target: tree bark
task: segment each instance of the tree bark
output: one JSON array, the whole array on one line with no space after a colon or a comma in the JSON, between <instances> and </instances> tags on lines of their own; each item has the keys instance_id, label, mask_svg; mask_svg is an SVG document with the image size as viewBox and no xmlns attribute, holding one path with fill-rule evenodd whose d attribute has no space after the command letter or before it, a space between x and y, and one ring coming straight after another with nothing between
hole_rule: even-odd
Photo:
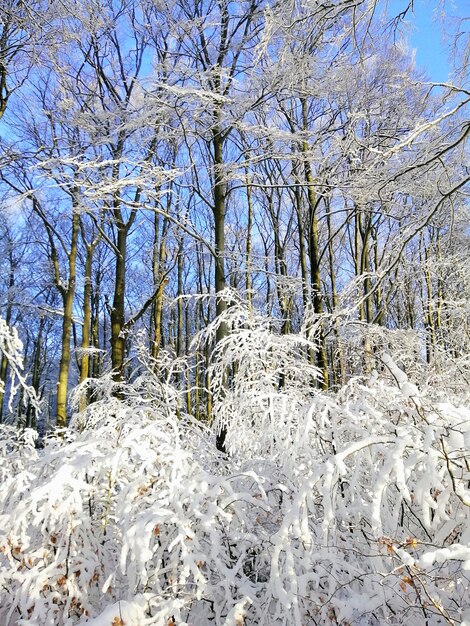
<instances>
[{"instance_id":1,"label":"tree bark","mask_svg":"<svg viewBox=\"0 0 470 626\"><path fill-rule=\"evenodd\" d=\"M323 312L323 300L321 290L321 282L318 223L317 210L319 204L315 193L313 176L309 156L309 147L307 139L303 139L301 147L304 159L304 169L307 188L307 194L309 210L309 246L311 291L313 302L314 313L318 316L318 330L316 339L318 344L316 352L316 357L317 365L322 375L321 388L327 390L329 386L329 378L328 363L324 330L324 326L322 318ZM301 98L302 110L303 129L305 133L308 131L308 125L307 102L305 98Z\"/></svg>"},{"instance_id":2,"label":"tree bark","mask_svg":"<svg viewBox=\"0 0 470 626\"><path fill-rule=\"evenodd\" d=\"M67 287L62 289L62 296L64 308L61 343L61 353L57 391L57 410L56 423L59 428L65 427L67 420L67 407L66 407L71 349L70 344L74 294L75 296L76 274L77 241L79 232L80 214L75 209L72 218L72 230L70 250L68 254L69 267Z\"/></svg>"}]
</instances>

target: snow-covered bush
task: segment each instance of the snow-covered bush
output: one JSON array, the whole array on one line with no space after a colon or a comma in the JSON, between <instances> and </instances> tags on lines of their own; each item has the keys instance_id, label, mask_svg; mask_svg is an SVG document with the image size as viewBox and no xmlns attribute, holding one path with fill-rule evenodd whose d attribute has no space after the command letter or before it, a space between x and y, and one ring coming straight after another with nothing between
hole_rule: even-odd
<instances>
[{"instance_id":1,"label":"snow-covered bush","mask_svg":"<svg viewBox=\"0 0 470 626\"><path fill-rule=\"evenodd\" d=\"M0 358L5 357L10 371L9 403L8 406L11 413L12 411L12 402L20 387L24 393L25 399L29 399L34 407L39 411L39 401L33 388L27 384L26 378L23 372L23 345L19 337L16 329L9 326L4 319L0 315ZM5 392L3 380L0 380L0 393L2 397Z\"/></svg>"},{"instance_id":2,"label":"snow-covered bush","mask_svg":"<svg viewBox=\"0 0 470 626\"><path fill-rule=\"evenodd\" d=\"M214 355L214 426L227 426L228 459L216 451L214 431L177 410L176 391L149 372L137 376L122 400L106 394L76 418L68 430L49 436L42 451L36 451L28 436L21 442L14 430L2 430L0 448L3 479L0 489L0 623L6 625L65 626L90 624L96 626L151 625L296 626L332 624L458 624L470 619L470 473L467 453L470 441L470 410L418 389L387 353L382 356L383 371L353 380L336 394L323 394L315 388L316 370L309 363L309 343L301 336L279 337L262 318L233 303L225 317L232 331Z\"/></svg>"}]
</instances>

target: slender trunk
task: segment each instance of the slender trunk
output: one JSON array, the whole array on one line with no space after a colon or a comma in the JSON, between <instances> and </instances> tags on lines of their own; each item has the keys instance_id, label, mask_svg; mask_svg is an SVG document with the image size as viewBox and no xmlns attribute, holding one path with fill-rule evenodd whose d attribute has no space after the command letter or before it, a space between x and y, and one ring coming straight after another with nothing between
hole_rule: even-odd
<instances>
[{"instance_id":1,"label":"slender trunk","mask_svg":"<svg viewBox=\"0 0 470 626\"><path fill-rule=\"evenodd\" d=\"M301 190L299 182L299 176L297 170L297 164L293 164L293 171L295 179L294 192L296 217L297 219L297 225L299 248L300 263L302 282L302 299L304 310L306 309L309 301L308 274L307 265L307 257L305 247L305 238L303 214L303 207Z\"/></svg>"},{"instance_id":2,"label":"slender trunk","mask_svg":"<svg viewBox=\"0 0 470 626\"><path fill-rule=\"evenodd\" d=\"M122 382L124 377L125 346L126 340L123 330L125 322L125 296L126 274L127 242L128 229L122 221L118 219L117 230L117 246L115 268L115 282L113 302L111 312L111 361L113 372L113 377L116 382Z\"/></svg>"},{"instance_id":3,"label":"slender trunk","mask_svg":"<svg viewBox=\"0 0 470 626\"><path fill-rule=\"evenodd\" d=\"M266 278L266 314L269 320L272 316L272 290L270 277L269 256L268 242L263 238L264 256L264 266Z\"/></svg>"},{"instance_id":4,"label":"slender trunk","mask_svg":"<svg viewBox=\"0 0 470 626\"><path fill-rule=\"evenodd\" d=\"M190 311L189 302L187 301L185 309L185 345L186 367L185 371L186 375L186 410L188 415L190 415L192 410L191 381L191 370L189 360L189 351L191 331Z\"/></svg>"},{"instance_id":5,"label":"slender trunk","mask_svg":"<svg viewBox=\"0 0 470 626\"><path fill-rule=\"evenodd\" d=\"M154 241L153 264L153 272L154 288L158 288L153 305L152 315L153 321L153 333L151 354L154 360L158 359L159 351L162 346L163 332L162 334L164 285L162 285L164 269L166 260L166 235L169 224L168 218L164 218L161 234L159 232L159 225L160 221L159 216L156 212L154 220Z\"/></svg>"},{"instance_id":6,"label":"slender trunk","mask_svg":"<svg viewBox=\"0 0 470 626\"><path fill-rule=\"evenodd\" d=\"M252 290L251 269L252 243L253 204L252 201L252 191L249 178L248 168L246 166L245 171L247 199L247 230L245 254L245 288L246 296L250 311L252 311L253 305L253 295Z\"/></svg>"},{"instance_id":7,"label":"slender trunk","mask_svg":"<svg viewBox=\"0 0 470 626\"><path fill-rule=\"evenodd\" d=\"M213 208L214 220L215 242L215 290L217 298L216 301L216 317L222 315L227 309L227 304L224 298L218 296L226 287L225 264L225 235L226 185L223 176L223 141L222 132L219 124L217 123L213 130L214 170L214 187L213 194L214 204ZM219 323L216 334L216 343L220 342L227 334L228 330L225 323Z\"/></svg>"},{"instance_id":8,"label":"slender trunk","mask_svg":"<svg viewBox=\"0 0 470 626\"><path fill-rule=\"evenodd\" d=\"M369 262L370 238L370 228L366 225L363 232L361 233L362 237L361 261L360 266L361 275L364 277L363 282L363 295L364 301L365 321L370 324L373 320L372 297L371 293L372 287Z\"/></svg>"},{"instance_id":9,"label":"slender trunk","mask_svg":"<svg viewBox=\"0 0 470 626\"><path fill-rule=\"evenodd\" d=\"M318 316L319 322L317 337L318 347L316 353L317 361L317 365L322 375L322 389L327 390L329 386L329 377L325 335L324 334L324 325L322 320L323 310L323 301L321 291L321 284L318 222L317 211L318 203L315 192L313 176L308 153L309 147L307 139L303 139L301 148L304 158L304 166L305 178L307 186L307 194L309 209L309 247L311 291L313 299L313 305L314 313ZM308 126L307 103L306 98L301 98L302 108L303 128L304 132L308 132Z\"/></svg>"},{"instance_id":10,"label":"slender trunk","mask_svg":"<svg viewBox=\"0 0 470 626\"><path fill-rule=\"evenodd\" d=\"M4 390L6 386L8 369L8 361L4 353L2 356L0 363L0 380L2 384L0 386L0 424L3 423L3 411L4 395Z\"/></svg>"},{"instance_id":11,"label":"slender trunk","mask_svg":"<svg viewBox=\"0 0 470 626\"><path fill-rule=\"evenodd\" d=\"M157 359L159 354L160 349L162 345L162 335L163 337L162 328L163 306L163 302L164 288L159 289L155 299L154 312L154 338L152 344L152 355L153 359Z\"/></svg>"},{"instance_id":12,"label":"slender trunk","mask_svg":"<svg viewBox=\"0 0 470 626\"><path fill-rule=\"evenodd\" d=\"M177 273L177 326L176 349L176 353L178 358L182 356L183 336L183 284L183 240L182 237L178 243Z\"/></svg>"},{"instance_id":13,"label":"slender trunk","mask_svg":"<svg viewBox=\"0 0 470 626\"><path fill-rule=\"evenodd\" d=\"M437 286L437 300L436 315L435 324L436 330L438 334L438 341L442 339L442 318L443 310L445 306L444 282L440 273L438 271ZM438 229L436 237L436 251L438 263L438 266L440 269L442 260L441 251L440 232Z\"/></svg>"},{"instance_id":14,"label":"slender trunk","mask_svg":"<svg viewBox=\"0 0 470 626\"><path fill-rule=\"evenodd\" d=\"M362 282L362 295L359 306L359 317L360 321L370 323L373 321L372 317L371 282L369 274L369 238L370 230L367 224L364 224L364 218L362 210L356 206L355 219L355 236L354 240L355 254L355 267L356 275ZM372 352L367 328L365 328L363 347L364 354L363 359L363 365L366 372L370 371L371 367L371 356Z\"/></svg>"},{"instance_id":15,"label":"slender trunk","mask_svg":"<svg viewBox=\"0 0 470 626\"><path fill-rule=\"evenodd\" d=\"M279 277L276 281L278 302L282 320L281 334L285 335L290 332L290 320L292 299L289 296L287 285L287 267L284 256L284 252L280 237L280 229L279 218L274 208L273 196L269 193L268 198L268 210L270 215L273 228L274 246L274 259L276 276Z\"/></svg>"},{"instance_id":16,"label":"slender trunk","mask_svg":"<svg viewBox=\"0 0 470 626\"><path fill-rule=\"evenodd\" d=\"M328 234L328 247L329 267L333 316L338 308L338 297L336 283L336 273L334 263L334 259L333 238L334 236L331 217L330 205L328 203L326 215ZM341 337L340 329L338 321L335 316L334 328L336 337L336 350L332 360L334 381L336 385L340 386L344 384L345 378Z\"/></svg>"},{"instance_id":17,"label":"slender trunk","mask_svg":"<svg viewBox=\"0 0 470 626\"><path fill-rule=\"evenodd\" d=\"M61 353L57 391L57 412L56 421L58 428L66 427L67 414L66 410L67 394L71 349L70 344L74 294L75 296L77 243L79 231L80 217L78 212L74 212L72 219L72 231L70 251L68 255L69 264L68 283L67 288L62 290L63 305L64 309L62 329L61 346Z\"/></svg>"},{"instance_id":18,"label":"slender trunk","mask_svg":"<svg viewBox=\"0 0 470 626\"><path fill-rule=\"evenodd\" d=\"M375 316L375 320L378 325L383 326L386 311L386 307L383 298L381 285L380 282L375 291L375 307L377 312ZM379 258L379 248L377 232L376 230L373 239L374 261L374 270L377 277L378 275L380 263Z\"/></svg>"},{"instance_id":19,"label":"slender trunk","mask_svg":"<svg viewBox=\"0 0 470 626\"><path fill-rule=\"evenodd\" d=\"M404 295L405 303L404 303L406 314L406 327L410 329L414 329L415 325L415 321L414 302L415 294L412 288L411 280L409 278L405 278Z\"/></svg>"},{"instance_id":20,"label":"slender trunk","mask_svg":"<svg viewBox=\"0 0 470 626\"><path fill-rule=\"evenodd\" d=\"M91 305L92 283L92 265L94 246L86 246L86 253L84 279L83 310L83 323L81 347L80 374L79 379L79 383L84 382L89 377L90 369L90 358L89 354L91 325ZM81 394L79 405L79 410L83 411L86 407L88 403L88 398L87 394Z\"/></svg>"},{"instance_id":21,"label":"slender trunk","mask_svg":"<svg viewBox=\"0 0 470 626\"><path fill-rule=\"evenodd\" d=\"M429 253L425 243L423 243L424 249L424 268L426 292L426 313L425 317L426 339L426 351L427 363L430 363L435 352L436 344L436 336L433 309L433 299L431 274L429 268Z\"/></svg>"},{"instance_id":22,"label":"slender trunk","mask_svg":"<svg viewBox=\"0 0 470 626\"><path fill-rule=\"evenodd\" d=\"M206 399L206 403L207 421L210 423L212 420L212 400L211 383L211 379L209 370L210 362L210 349L209 345L206 345L205 350L205 377ZM222 443L226 442L225 441L225 436L224 439ZM219 451L221 449L218 447Z\"/></svg>"},{"instance_id":23,"label":"slender trunk","mask_svg":"<svg viewBox=\"0 0 470 626\"><path fill-rule=\"evenodd\" d=\"M101 273L98 269L95 276L95 282L91 297L91 311L92 315L91 324L91 343L94 348L98 350L100 349L99 333L100 323L100 305L101 283ZM92 358L91 363L92 378L99 378L101 371L102 356L101 353L95 353Z\"/></svg>"},{"instance_id":24,"label":"slender trunk","mask_svg":"<svg viewBox=\"0 0 470 626\"><path fill-rule=\"evenodd\" d=\"M220 295L226 287L225 264L225 223L226 201L226 184L224 180L223 162L223 138L220 123L220 112L216 113L216 123L213 129L214 175L213 207L215 238L215 281L216 303L216 317L218 318L224 314L227 309L227 301ZM216 438L216 446L219 451L226 452L225 441L227 433L226 428L222 427ZM219 321L216 332L216 343L220 343L228 334L227 323ZM208 397L208 414L212 413L212 401L210 391Z\"/></svg>"}]
</instances>

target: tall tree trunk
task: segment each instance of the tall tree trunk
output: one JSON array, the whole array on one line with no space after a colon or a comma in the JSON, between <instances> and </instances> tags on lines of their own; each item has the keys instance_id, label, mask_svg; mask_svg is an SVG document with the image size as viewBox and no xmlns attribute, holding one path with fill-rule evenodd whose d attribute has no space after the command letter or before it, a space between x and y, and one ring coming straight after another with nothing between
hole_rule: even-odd
<instances>
[{"instance_id":1,"label":"tall tree trunk","mask_svg":"<svg viewBox=\"0 0 470 626\"><path fill-rule=\"evenodd\" d=\"M113 302L111 310L111 361L113 373L113 377L116 382L122 382L124 377L124 368L126 339L124 335L125 313L125 297L126 275L127 247L127 242L128 228L120 219L117 222L117 245L115 267L115 281Z\"/></svg>"},{"instance_id":2,"label":"tall tree trunk","mask_svg":"<svg viewBox=\"0 0 470 626\"><path fill-rule=\"evenodd\" d=\"M369 242L371 230L369 219L364 214L362 208L356 206L355 215L355 267L356 275L362 282L362 295L359 306L359 319L363 322L370 324L373 320L372 311L372 301L369 259ZM366 372L371 371L371 362L372 352L369 335L369 329L365 327L365 334L363 344L363 367Z\"/></svg>"},{"instance_id":3,"label":"tall tree trunk","mask_svg":"<svg viewBox=\"0 0 470 626\"><path fill-rule=\"evenodd\" d=\"M96 350L100 350L100 309L101 287L101 269L98 268L95 274L95 279L91 296L91 344ZM103 357L101 352L95 352L91 360L91 372L93 378L99 378L101 373ZM106 344L104 339L103 344L105 350ZM103 319L105 324L106 315Z\"/></svg>"},{"instance_id":4,"label":"tall tree trunk","mask_svg":"<svg viewBox=\"0 0 470 626\"><path fill-rule=\"evenodd\" d=\"M89 376L90 372L90 356L89 352L92 329L92 279L93 257L95 248L99 241L97 237L92 243L87 244L85 238L84 231L82 231L83 238L86 248L84 279L83 308L83 324L81 346L80 371L79 383L83 383ZM79 410L83 411L86 407L88 403L88 394L81 394L79 405Z\"/></svg>"},{"instance_id":5,"label":"tall tree trunk","mask_svg":"<svg viewBox=\"0 0 470 626\"><path fill-rule=\"evenodd\" d=\"M160 219L159 215L155 212L154 221L154 239L153 262L153 275L154 287L157 291L152 307L152 312L153 334L151 345L151 351L152 357L156 362L162 343L163 304L164 288L163 279L167 252L166 251L166 237L169 224L168 218L164 217L161 234L159 230Z\"/></svg>"},{"instance_id":6,"label":"tall tree trunk","mask_svg":"<svg viewBox=\"0 0 470 626\"><path fill-rule=\"evenodd\" d=\"M189 359L189 354L191 331L190 308L188 301L185 308L185 344L186 366L185 372L186 382L186 410L188 415L190 415L192 411L192 403L191 380L191 369Z\"/></svg>"},{"instance_id":7,"label":"tall tree trunk","mask_svg":"<svg viewBox=\"0 0 470 626\"><path fill-rule=\"evenodd\" d=\"M227 309L227 301L220 295L226 287L225 264L225 225L226 203L226 184L224 180L223 141L222 130L220 124L220 111L216 115L216 123L213 129L214 173L213 207L215 240L215 281L216 303L216 317L223 315ZM217 434L216 445L219 451L226 452L225 443L227 431L224 425ZM220 343L228 334L227 323L219 321L216 332L216 342ZM212 406L212 401L209 392L208 401L208 411Z\"/></svg>"},{"instance_id":8,"label":"tall tree trunk","mask_svg":"<svg viewBox=\"0 0 470 626\"><path fill-rule=\"evenodd\" d=\"M66 426L67 417L67 413L66 409L69 371L71 352L71 348L70 344L74 295L75 297L77 243L79 231L80 217L74 206L74 211L72 219L72 230L70 251L68 255L69 267L67 288L62 289L62 295L64 311L63 318L61 344L61 353L57 391L57 410L56 423L59 428Z\"/></svg>"},{"instance_id":9,"label":"tall tree trunk","mask_svg":"<svg viewBox=\"0 0 470 626\"><path fill-rule=\"evenodd\" d=\"M275 212L273 197L272 193L267 193L268 203L268 209L271 219L273 227L274 247L274 259L276 275L278 278L276 282L277 286L277 290L278 302L282 319L281 333L286 336L290 331L290 321L292 303L292 299L287 290L287 265L285 260L284 251L281 241L280 234L279 214Z\"/></svg>"},{"instance_id":10,"label":"tall tree trunk","mask_svg":"<svg viewBox=\"0 0 470 626\"><path fill-rule=\"evenodd\" d=\"M252 190L249 177L248 167L246 165L245 170L245 175L247 199L247 228L245 254L245 289L246 297L250 311L252 310L253 306L252 282L251 273L252 245L253 206L252 197Z\"/></svg>"},{"instance_id":11,"label":"tall tree trunk","mask_svg":"<svg viewBox=\"0 0 470 626\"><path fill-rule=\"evenodd\" d=\"M427 363L431 363L433 357L435 353L436 345L436 333L433 310L433 296L432 281L429 266L429 250L422 237L421 244L423 249L422 258L424 261L424 270L426 294L425 321L426 337L426 355Z\"/></svg>"},{"instance_id":12,"label":"tall tree trunk","mask_svg":"<svg viewBox=\"0 0 470 626\"><path fill-rule=\"evenodd\" d=\"M304 312L307 307L309 300L308 274L307 267L307 257L305 249L305 234L303 214L303 206L301 189L297 163L293 163L293 167L294 181L295 179L294 189L295 209L297 221L297 225L300 263L302 282L302 299L304 310Z\"/></svg>"},{"instance_id":13,"label":"tall tree trunk","mask_svg":"<svg viewBox=\"0 0 470 626\"><path fill-rule=\"evenodd\" d=\"M329 266L333 315L335 320L334 325L336 340L336 350L333 354L332 362L334 382L337 386L343 385L345 381L342 344L339 323L335 316L338 308L338 297L336 283L336 273L334 263L334 253L333 242L334 236L331 215L331 209L329 201L326 208L326 215L328 234L328 248Z\"/></svg>"},{"instance_id":14,"label":"tall tree trunk","mask_svg":"<svg viewBox=\"0 0 470 626\"><path fill-rule=\"evenodd\" d=\"M214 222L215 246L215 281L216 303L216 317L222 315L227 309L227 305L226 300L218 295L226 288L225 261L225 224L226 202L226 185L224 179L223 164L223 142L222 131L220 125L220 112L217 115L217 122L213 130L214 172L213 208ZM216 334L216 341L219 342L227 335L227 327L225 323L219 323Z\"/></svg>"},{"instance_id":15,"label":"tall tree trunk","mask_svg":"<svg viewBox=\"0 0 470 626\"><path fill-rule=\"evenodd\" d=\"M183 268L184 264L183 251L183 238L182 236L178 242L177 275L177 326L176 349L176 353L178 358L182 357L183 339L183 317L184 313L183 292ZM178 379L180 378L178 374Z\"/></svg>"},{"instance_id":16,"label":"tall tree trunk","mask_svg":"<svg viewBox=\"0 0 470 626\"><path fill-rule=\"evenodd\" d=\"M322 380L321 385L322 389L327 390L329 386L329 380L328 363L324 330L324 326L322 318L323 312L323 300L321 290L321 281L318 224L317 210L319 203L316 196L312 171L309 156L309 147L307 139L303 139L301 146L301 150L304 158L304 166L309 212L309 248L311 289L314 313L318 316L319 323L317 336L316 338L318 345L316 353L317 365L322 375ZM308 131L308 122L307 99L301 98L302 110L303 129L305 133Z\"/></svg>"}]
</instances>

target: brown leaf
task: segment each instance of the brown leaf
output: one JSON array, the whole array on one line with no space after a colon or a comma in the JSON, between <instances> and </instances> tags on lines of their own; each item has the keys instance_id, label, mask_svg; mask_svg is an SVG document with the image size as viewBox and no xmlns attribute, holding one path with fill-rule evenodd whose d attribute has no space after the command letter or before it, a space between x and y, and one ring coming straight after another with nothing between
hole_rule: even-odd
<instances>
[{"instance_id":1,"label":"brown leaf","mask_svg":"<svg viewBox=\"0 0 470 626\"><path fill-rule=\"evenodd\" d=\"M113 619L112 626L125 626L125 622L119 617L116 617Z\"/></svg>"}]
</instances>

